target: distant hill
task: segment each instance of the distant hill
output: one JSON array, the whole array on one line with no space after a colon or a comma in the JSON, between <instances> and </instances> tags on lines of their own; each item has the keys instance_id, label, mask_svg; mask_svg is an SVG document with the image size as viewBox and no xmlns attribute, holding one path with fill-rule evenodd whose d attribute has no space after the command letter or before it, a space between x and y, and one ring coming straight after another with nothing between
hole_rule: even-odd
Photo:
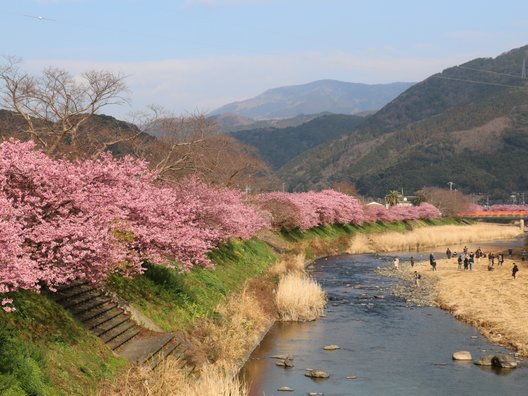
<instances>
[{"instance_id":1,"label":"distant hill","mask_svg":"<svg viewBox=\"0 0 528 396\"><path fill-rule=\"evenodd\" d=\"M379 109L410 87L414 84L401 82L386 84L378 84L372 85L331 80L321 80L305 84L271 89L251 99L230 103L215 110L209 115L216 115L228 113L259 120L289 118L301 115L315 114L325 112L340 114L352 114Z\"/></svg>"},{"instance_id":2,"label":"distant hill","mask_svg":"<svg viewBox=\"0 0 528 396\"><path fill-rule=\"evenodd\" d=\"M278 128L258 128L250 130L244 130L232 133L231 135L241 142L256 147L260 155L273 169L277 169L305 151L336 138L344 134L349 133L365 120L363 117L351 115L325 114L307 122L297 126Z\"/></svg>"},{"instance_id":3,"label":"distant hill","mask_svg":"<svg viewBox=\"0 0 528 396\"><path fill-rule=\"evenodd\" d=\"M528 46L506 52L495 58L479 58L436 74L410 88L349 133L311 150L303 153L281 168L280 173L288 182L290 189L321 188L336 180L354 181L362 195L383 196L388 190L404 188L410 192L425 186L446 187L448 181L456 182L456 187L468 193L482 193L499 195L509 191L528 191L528 84L528 80L521 78L521 70Z\"/></svg>"},{"instance_id":4,"label":"distant hill","mask_svg":"<svg viewBox=\"0 0 528 396\"><path fill-rule=\"evenodd\" d=\"M77 138L84 154L88 156L98 151L101 147L101 142L115 142L106 148L117 156L121 156L135 153L137 145L144 145L155 140L155 138L145 133L141 133L137 126L128 122L122 121L110 116L99 114L91 116L88 121L81 126ZM8 110L0 109L0 142L6 139L13 137L22 140L27 140L30 138L25 131L27 127L26 123L22 117L16 113ZM44 121L33 118L33 124L40 127ZM69 153L70 147L64 146L64 154Z\"/></svg>"},{"instance_id":5,"label":"distant hill","mask_svg":"<svg viewBox=\"0 0 528 396\"><path fill-rule=\"evenodd\" d=\"M330 114L328 113L323 113L304 115L300 115L290 118L262 120L256 120L230 113L225 113L217 115L209 116L208 118L215 122L223 133L229 133L244 130L248 130L260 128L279 128L294 127L310 121L325 114Z\"/></svg>"}]
</instances>

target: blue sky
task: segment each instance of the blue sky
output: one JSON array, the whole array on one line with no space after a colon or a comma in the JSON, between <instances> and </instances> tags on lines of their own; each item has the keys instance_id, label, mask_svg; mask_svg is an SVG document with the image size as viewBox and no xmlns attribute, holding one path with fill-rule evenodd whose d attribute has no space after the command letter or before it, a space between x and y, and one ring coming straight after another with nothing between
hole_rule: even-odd
<instances>
[{"instance_id":1,"label":"blue sky","mask_svg":"<svg viewBox=\"0 0 528 396\"><path fill-rule=\"evenodd\" d=\"M249 98L271 88L328 78L351 82L380 83L399 81L419 81L442 69L479 57L494 57L507 50L528 44L527 4L523 1L489 1L339 0L4 0L0 15L1 55L13 55L23 58L23 67L35 73L47 66L62 67L75 74L92 69L106 69L125 74L130 91L130 104L106 111L123 119L128 112L140 110L149 104L158 104L177 113L210 111L228 102Z\"/></svg>"}]
</instances>

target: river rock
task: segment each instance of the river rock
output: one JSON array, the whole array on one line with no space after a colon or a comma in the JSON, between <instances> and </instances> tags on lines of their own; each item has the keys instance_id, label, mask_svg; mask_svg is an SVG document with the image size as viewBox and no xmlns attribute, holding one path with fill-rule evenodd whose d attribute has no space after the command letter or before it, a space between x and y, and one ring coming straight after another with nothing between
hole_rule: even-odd
<instances>
[{"instance_id":1,"label":"river rock","mask_svg":"<svg viewBox=\"0 0 528 396\"><path fill-rule=\"evenodd\" d=\"M285 386L278 388L277 391L286 392L293 392L294 390L293 388Z\"/></svg>"},{"instance_id":2,"label":"river rock","mask_svg":"<svg viewBox=\"0 0 528 396\"><path fill-rule=\"evenodd\" d=\"M324 345L323 350L330 351L337 350L341 348L337 345L333 344L329 345L325 346Z\"/></svg>"},{"instance_id":3,"label":"river rock","mask_svg":"<svg viewBox=\"0 0 528 396\"><path fill-rule=\"evenodd\" d=\"M312 378L329 378L330 375L326 372L322 370L313 369L305 373L305 376Z\"/></svg>"},{"instance_id":4,"label":"river rock","mask_svg":"<svg viewBox=\"0 0 528 396\"><path fill-rule=\"evenodd\" d=\"M478 358L474 363L475 365L484 366L492 366L492 360L494 357L494 355L487 354L489 355L483 355Z\"/></svg>"},{"instance_id":5,"label":"river rock","mask_svg":"<svg viewBox=\"0 0 528 396\"><path fill-rule=\"evenodd\" d=\"M277 354L279 355L275 355L271 356L271 358L284 360L288 359L293 360L293 356L290 354Z\"/></svg>"},{"instance_id":6,"label":"river rock","mask_svg":"<svg viewBox=\"0 0 528 396\"><path fill-rule=\"evenodd\" d=\"M275 364L282 367L289 368L294 367L293 361L290 359L279 359Z\"/></svg>"},{"instance_id":7,"label":"river rock","mask_svg":"<svg viewBox=\"0 0 528 396\"><path fill-rule=\"evenodd\" d=\"M468 351L458 351L453 353L452 358L453 360L464 361L471 361L472 359L471 353Z\"/></svg>"},{"instance_id":8,"label":"river rock","mask_svg":"<svg viewBox=\"0 0 528 396\"><path fill-rule=\"evenodd\" d=\"M500 354L499 355L495 355L492 359L492 365L493 367L506 368L515 368L517 367L517 363L514 358L508 355Z\"/></svg>"}]
</instances>

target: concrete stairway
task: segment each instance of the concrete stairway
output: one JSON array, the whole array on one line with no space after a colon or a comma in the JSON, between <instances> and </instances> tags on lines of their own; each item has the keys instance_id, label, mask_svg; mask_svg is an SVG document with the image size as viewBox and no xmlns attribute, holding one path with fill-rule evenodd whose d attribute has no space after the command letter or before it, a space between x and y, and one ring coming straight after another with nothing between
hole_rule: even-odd
<instances>
[{"instance_id":1,"label":"concrete stairway","mask_svg":"<svg viewBox=\"0 0 528 396\"><path fill-rule=\"evenodd\" d=\"M112 299L103 289L95 287L88 282L78 281L59 288L56 293L52 294L56 302L60 304L97 336L112 350L119 356L127 359L134 364L147 364L153 369L159 365L169 355L179 357L185 366L184 357L187 343L183 337L170 333L157 333L143 328L134 322L123 307Z\"/></svg>"}]
</instances>

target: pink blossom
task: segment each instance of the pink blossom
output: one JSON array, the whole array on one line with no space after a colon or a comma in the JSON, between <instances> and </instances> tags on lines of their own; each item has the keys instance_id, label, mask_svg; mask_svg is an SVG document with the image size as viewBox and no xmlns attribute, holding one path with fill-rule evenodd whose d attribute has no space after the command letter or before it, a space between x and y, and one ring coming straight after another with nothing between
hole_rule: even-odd
<instances>
[{"instance_id":1,"label":"pink blossom","mask_svg":"<svg viewBox=\"0 0 528 396\"><path fill-rule=\"evenodd\" d=\"M141 273L143 261L148 260L154 264L169 265L176 259L185 270L195 265L211 265L207 253L231 237L249 238L266 225L260 212L245 203L246 197L240 192L208 186L197 179L189 179L176 186L154 184L155 173L149 171L146 163L129 157L118 161L107 154L96 160L73 162L65 160L53 160L35 149L33 143L21 143L13 140L0 145L0 260L0 293L26 289L38 290L43 283L51 290L74 279L85 279L97 284L116 271L126 274Z\"/></svg>"},{"instance_id":2,"label":"pink blossom","mask_svg":"<svg viewBox=\"0 0 528 396\"><path fill-rule=\"evenodd\" d=\"M254 198L255 203L263 210L268 211L271 215L272 227L290 230L297 228L304 230L321 225L334 224L338 223L343 224L362 224L365 219L363 208L355 198L338 192L333 190L325 190L321 192L290 193L280 192L261 194Z\"/></svg>"}]
</instances>

